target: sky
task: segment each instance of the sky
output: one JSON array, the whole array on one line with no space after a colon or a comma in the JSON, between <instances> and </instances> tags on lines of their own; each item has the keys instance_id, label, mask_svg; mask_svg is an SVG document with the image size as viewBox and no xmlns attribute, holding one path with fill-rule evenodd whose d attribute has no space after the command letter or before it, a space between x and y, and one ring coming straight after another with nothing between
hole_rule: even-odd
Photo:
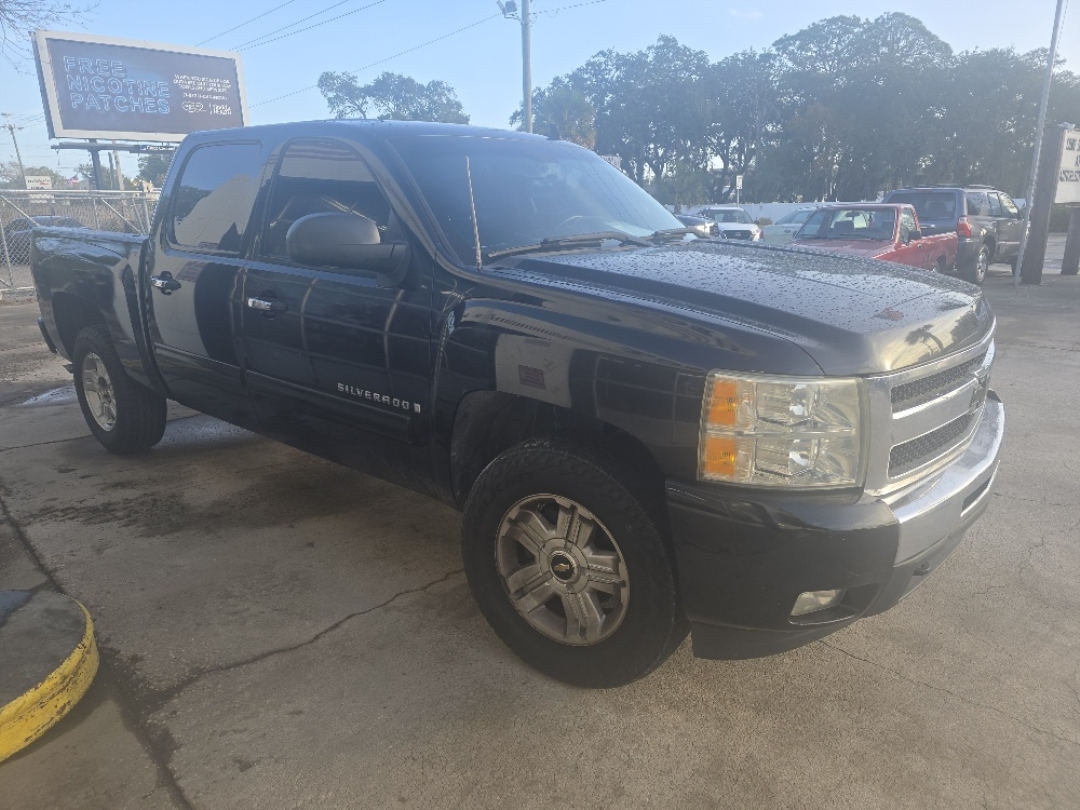
<instances>
[{"instance_id":1,"label":"sky","mask_svg":"<svg viewBox=\"0 0 1080 810\"><path fill-rule=\"evenodd\" d=\"M57 27L105 36L241 51L251 124L329 118L325 101L314 85L323 70L356 72L361 83L386 70L407 75L422 82L439 79L453 86L473 124L504 127L521 100L521 41L518 21L503 19L492 0L182 0L101 0L80 26ZM1049 46L1056 0L980 0L978 13L958 13L953 4L936 0L907 0L902 4L872 0L773 0L769 2L710 0L533 0L532 67L534 86L545 86L556 76L572 71L600 50L637 51L655 42L660 34L672 35L682 44L707 52L714 61L744 49L764 49L780 38L827 17L850 14L868 18L899 10L917 18L957 51L1013 46L1021 51ZM70 177L78 163L89 162L86 152L50 150L34 66L27 60L17 70L0 58L0 112L11 112L24 128L16 133L26 165L46 165ZM1059 54L1073 71L1080 71L1080 0L1066 16L1059 41ZM0 161L15 158L9 132L0 129ZM135 157L124 156L125 174L135 173Z\"/></svg>"}]
</instances>

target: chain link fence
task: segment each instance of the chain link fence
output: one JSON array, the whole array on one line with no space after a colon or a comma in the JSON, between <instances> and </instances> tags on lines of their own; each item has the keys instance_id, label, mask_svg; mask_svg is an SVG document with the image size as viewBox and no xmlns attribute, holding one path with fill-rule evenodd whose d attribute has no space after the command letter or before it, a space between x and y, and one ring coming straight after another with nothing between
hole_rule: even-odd
<instances>
[{"instance_id":1,"label":"chain link fence","mask_svg":"<svg viewBox=\"0 0 1080 810\"><path fill-rule=\"evenodd\" d=\"M45 191L0 190L0 287L17 288L31 286L29 266L32 231L35 226L80 227L129 233L147 233L159 195L155 192L77 191L58 190Z\"/></svg>"}]
</instances>

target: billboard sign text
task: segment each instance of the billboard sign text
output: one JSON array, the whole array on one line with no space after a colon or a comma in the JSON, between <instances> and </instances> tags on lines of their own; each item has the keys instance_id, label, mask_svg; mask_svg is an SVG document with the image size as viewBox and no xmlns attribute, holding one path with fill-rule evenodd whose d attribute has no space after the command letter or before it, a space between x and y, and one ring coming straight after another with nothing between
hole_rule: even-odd
<instances>
[{"instance_id":1,"label":"billboard sign text","mask_svg":"<svg viewBox=\"0 0 1080 810\"><path fill-rule=\"evenodd\" d=\"M194 131L240 126L248 123L240 56L235 53L68 33L37 31L33 37L50 137L107 138L148 141L177 141Z\"/></svg>"},{"instance_id":2,"label":"billboard sign text","mask_svg":"<svg viewBox=\"0 0 1080 810\"><path fill-rule=\"evenodd\" d=\"M1056 192L1054 202L1060 204L1069 204L1080 205L1080 130L1064 130L1063 135L1064 140Z\"/></svg>"}]
</instances>

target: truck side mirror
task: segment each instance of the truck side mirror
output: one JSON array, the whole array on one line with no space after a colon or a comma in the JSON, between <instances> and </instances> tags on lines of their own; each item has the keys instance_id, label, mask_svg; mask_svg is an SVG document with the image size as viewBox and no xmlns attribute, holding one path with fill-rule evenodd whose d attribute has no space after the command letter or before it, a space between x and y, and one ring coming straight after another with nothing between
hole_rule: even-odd
<instances>
[{"instance_id":1,"label":"truck side mirror","mask_svg":"<svg viewBox=\"0 0 1080 810\"><path fill-rule=\"evenodd\" d=\"M409 248L405 242L382 242L380 233L374 221L361 215L329 212L310 214L295 221L286 233L286 248L289 258L296 264L312 267L323 267L375 275L380 286L395 286L400 283L408 266Z\"/></svg>"}]
</instances>

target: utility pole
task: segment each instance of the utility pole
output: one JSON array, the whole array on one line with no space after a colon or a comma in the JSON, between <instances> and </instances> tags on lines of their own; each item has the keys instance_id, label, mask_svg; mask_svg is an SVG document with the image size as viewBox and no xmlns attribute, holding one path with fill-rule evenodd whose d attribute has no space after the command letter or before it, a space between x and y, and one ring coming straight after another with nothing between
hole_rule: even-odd
<instances>
[{"instance_id":1,"label":"utility pole","mask_svg":"<svg viewBox=\"0 0 1080 810\"><path fill-rule=\"evenodd\" d=\"M1025 211L1014 279L1014 286L1018 286L1022 283L1023 273L1023 263L1027 246L1031 212L1043 140L1049 96L1052 82L1060 26L1063 13L1064 0L1057 0L1056 12L1047 64L1047 69L1040 102L1033 157L1025 199ZM1038 274L1028 272L1036 284L1041 280L1041 265Z\"/></svg>"},{"instance_id":2,"label":"utility pole","mask_svg":"<svg viewBox=\"0 0 1080 810\"><path fill-rule=\"evenodd\" d=\"M120 163L119 150L114 149L112 153L115 167L115 178L117 190L124 191L124 179Z\"/></svg>"},{"instance_id":3,"label":"utility pole","mask_svg":"<svg viewBox=\"0 0 1080 810\"><path fill-rule=\"evenodd\" d=\"M498 7L505 18L512 19L519 15L522 32L522 50L523 126L524 131L533 133L532 108L531 50L531 29L530 0L521 0L520 13L516 0L496 0Z\"/></svg>"},{"instance_id":4,"label":"utility pole","mask_svg":"<svg viewBox=\"0 0 1080 810\"><path fill-rule=\"evenodd\" d=\"M522 0L521 24L522 28L523 91L523 104L525 132L533 133L532 110L531 49L531 35L530 0Z\"/></svg>"},{"instance_id":5,"label":"utility pole","mask_svg":"<svg viewBox=\"0 0 1080 810\"><path fill-rule=\"evenodd\" d=\"M17 130L21 130L23 127L17 127L10 121L12 113L2 113L3 117L9 120L3 127L9 130L14 146L22 180L25 189L26 184L25 177L26 177L25 170L15 133Z\"/></svg>"}]
</instances>

